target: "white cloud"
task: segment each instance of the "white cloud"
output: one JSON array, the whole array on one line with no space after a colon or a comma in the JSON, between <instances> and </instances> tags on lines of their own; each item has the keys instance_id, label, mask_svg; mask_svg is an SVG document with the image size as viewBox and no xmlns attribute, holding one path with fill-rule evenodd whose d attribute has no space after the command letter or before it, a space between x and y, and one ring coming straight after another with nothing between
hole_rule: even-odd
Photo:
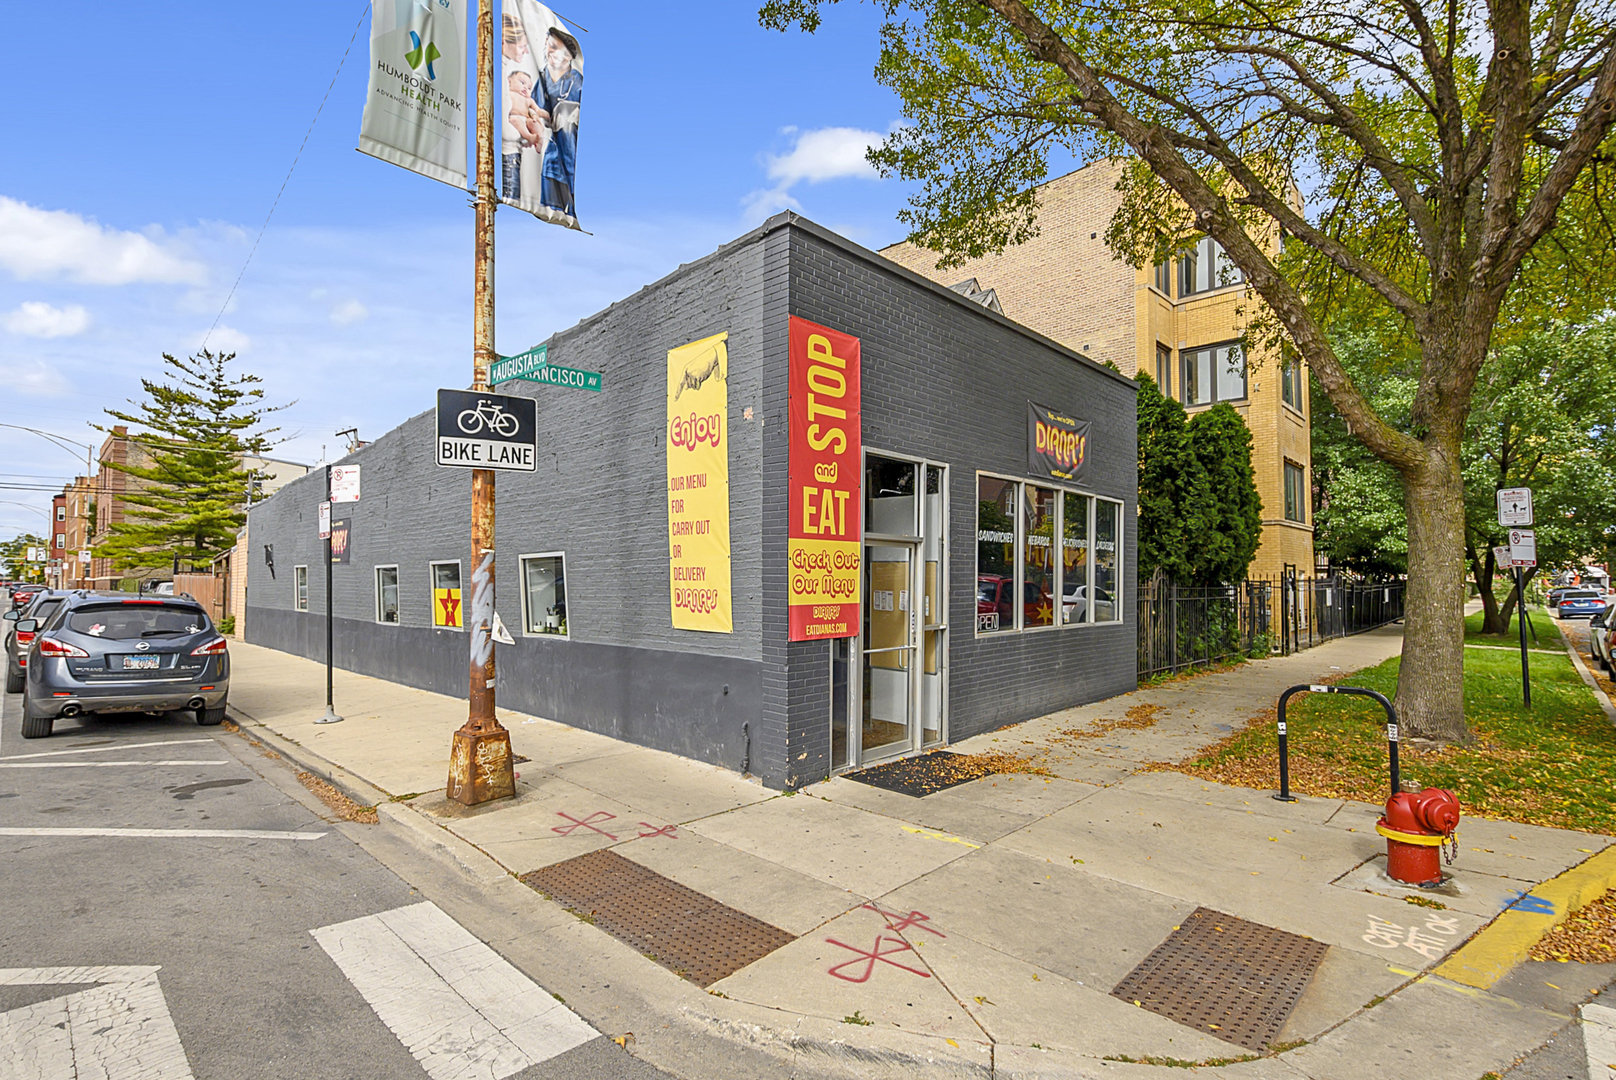
<instances>
[{"instance_id":1,"label":"white cloud","mask_svg":"<svg viewBox=\"0 0 1616 1080\"><path fill-rule=\"evenodd\" d=\"M340 326L344 326L367 319L370 311L356 299L348 299L331 310L329 317L332 322Z\"/></svg>"},{"instance_id":2,"label":"white cloud","mask_svg":"<svg viewBox=\"0 0 1616 1080\"><path fill-rule=\"evenodd\" d=\"M15 310L6 314L0 322L8 332L19 335L44 338L69 337L82 333L89 325L89 312L83 307L75 304L60 309L47 303L36 301L26 301Z\"/></svg>"},{"instance_id":3,"label":"white cloud","mask_svg":"<svg viewBox=\"0 0 1616 1080\"><path fill-rule=\"evenodd\" d=\"M847 127L832 127L803 131L789 127L782 130L782 134L796 137L792 148L784 154L765 156L768 178L775 183L773 187L755 190L743 198L743 210L747 220L757 222L779 210L802 208L791 192L792 188L803 182L813 184L836 179L879 179L879 174L866 157L868 150L883 143L886 138L880 133Z\"/></svg>"},{"instance_id":4,"label":"white cloud","mask_svg":"<svg viewBox=\"0 0 1616 1080\"><path fill-rule=\"evenodd\" d=\"M120 285L136 283L201 284L206 280L206 266L183 253L157 229L145 234L109 228L75 213L37 208L0 195L0 267L23 279L62 277L87 284Z\"/></svg>"},{"instance_id":5,"label":"white cloud","mask_svg":"<svg viewBox=\"0 0 1616 1080\"><path fill-rule=\"evenodd\" d=\"M25 396L58 396L66 394L72 389L66 377L53 366L39 360L8 360L7 384Z\"/></svg>"},{"instance_id":6,"label":"white cloud","mask_svg":"<svg viewBox=\"0 0 1616 1080\"><path fill-rule=\"evenodd\" d=\"M880 175L866 157L869 148L883 144L885 137L879 133L846 127L832 127L803 132L787 129L786 134L797 134L795 146L785 155L768 155L768 177L787 188L805 180L812 183L841 178L877 179Z\"/></svg>"},{"instance_id":7,"label":"white cloud","mask_svg":"<svg viewBox=\"0 0 1616 1080\"><path fill-rule=\"evenodd\" d=\"M242 353L250 346L251 340L249 335L221 323L209 333L196 337L196 348L201 349L205 346L211 353Z\"/></svg>"}]
</instances>

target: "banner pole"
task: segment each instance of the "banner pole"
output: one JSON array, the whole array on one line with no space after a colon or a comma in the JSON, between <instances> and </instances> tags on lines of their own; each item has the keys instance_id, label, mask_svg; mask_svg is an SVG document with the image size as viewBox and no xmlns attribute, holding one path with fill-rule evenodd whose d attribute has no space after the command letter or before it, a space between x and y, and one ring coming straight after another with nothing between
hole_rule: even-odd
<instances>
[{"instance_id":1,"label":"banner pole","mask_svg":"<svg viewBox=\"0 0 1616 1080\"><path fill-rule=\"evenodd\" d=\"M509 735L496 718L496 665L493 632L495 605L495 473L491 470L473 469L471 537L472 599L467 629L470 658L468 677L468 721L454 734L446 796L467 806L515 794ZM476 183L474 261L474 358L472 390L489 391L489 369L494 359L494 217L497 204L494 159L494 120L497 89L494 74L494 56L499 52L492 0L478 0L476 46Z\"/></svg>"},{"instance_id":2,"label":"banner pole","mask_svg":"<svg viewBox=\"0 0 1616 1080\"><path fill-rule=\"evenodd\" d=\"M327 463L324 468L326 506L331 509L327 509L326 536L323 545L324 550L326 595L325 601L326 629L326 639L325 644L327 707L325 714L315 721L316 725L340 722L345 719L334 711L333 674L333 648L334 634L333 583L334 571L331 532L334 505L331 500L331 466Z\"/></svg>"}]
</instances>

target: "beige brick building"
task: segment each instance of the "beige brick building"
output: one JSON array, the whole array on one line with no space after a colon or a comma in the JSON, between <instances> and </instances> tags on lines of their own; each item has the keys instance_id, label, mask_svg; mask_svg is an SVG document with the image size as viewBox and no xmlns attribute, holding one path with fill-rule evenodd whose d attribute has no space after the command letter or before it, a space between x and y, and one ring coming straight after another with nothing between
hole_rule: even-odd
<instances>
[{"instance_id":1,"label":"beige brick building","mask_svg":"<svg viewBox=\"0 0 1616 1080\"><path fill-rule=\"evenodd\" d=\"M1137 270L1113 256L1103 238L1122 197L1115 187L1123 165L1104 160L1045 183L1039 189L1038 235L1025 243L946 271L936 269L937 254L906 242L884 249L881 254L935 281L975 294L991 293L1005 315L1103 363L1110 362L1130 376L1143 369L1192 413L1227 399L1243 417L1253 434L1253 466L1264 509L1262 542L1248 573L1255 578L1276 576L1289 565L1305 576L1314 573L1308 384L1304 368L1241 346L1242 328L1259 302L1215 243L1206 238L1184 257L1162 266Z\"/></svg>"}]
</instances>

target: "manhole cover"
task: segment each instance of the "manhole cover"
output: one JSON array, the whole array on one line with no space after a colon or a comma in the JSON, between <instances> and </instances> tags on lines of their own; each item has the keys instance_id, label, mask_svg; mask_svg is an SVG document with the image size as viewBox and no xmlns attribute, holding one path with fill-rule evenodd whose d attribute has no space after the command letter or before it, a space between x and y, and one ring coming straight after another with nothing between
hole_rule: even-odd
<instances>
[{"instance_id":1,"label":"manhole cover","mask_svg":"<svg viewBox=\"0 0 1616 1080\"><path fill-rule=\"evenodd\" d=\"M1263 1051L1279 1033L1329 947L1317 941L1201 907L1195 911L1115 987L1111 994L1173 1020L1252 1051Z\"/></svg>"},{"instance_id":2,"label":"manhole cover","mask_svg":"<svg viewBox=\"0 0 1616 1080\"><path fill-rule=\"evenodd\" d=\"M681 976L705 988L795 939L791 934L716 901L609 850L600 850L523 875L520 879Z\"/></svg>"}]
</instances>

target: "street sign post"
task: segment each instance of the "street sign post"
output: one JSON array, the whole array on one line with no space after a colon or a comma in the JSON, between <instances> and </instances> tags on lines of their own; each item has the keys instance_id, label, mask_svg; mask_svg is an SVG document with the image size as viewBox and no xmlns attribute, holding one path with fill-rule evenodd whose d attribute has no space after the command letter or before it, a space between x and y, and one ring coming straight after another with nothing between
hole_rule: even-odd
<instances>
[{"instance_id":1,"label":"street sign post","mask_svg":"<svg viewBox=\"0 0 1616 1080\"><path fill-rule=\"evenodd\" d=\"M1534 524L1531 489L1523 487L1499 489L1496 494L1499 525L1506 528L1529 527Z\"/></svg>"},{"instance_id":2,"label":"street sign post","mask_svg":"<svg viewBox=\"0 0 1616 1080\"><path fill-rule=\"evenodd\" d=\"M1519 619L1519 632L1522 672L1523 702L1526 707L1531 707L1529 664L1527 648L1527 621L1529 617L1524 592L1525 569L1537 566L1535 546L1535 530L1523 528L1512 528L1509 533L1509 557L1515 573L1516 603ZM1530 521L1531 505L1529 489L1512 489L1513 492L1525 492L1524 514ZM1502 490L1499 494L1500 519L1504 518L1505 504ZM1511 503L1511 509L1517 509L1520 503Z\"/></svg>"},{"instance_id":3,"label":"street sign post","mask_svg":"<svg viewBox=\"0 0 1616 1080\"><path fill-rule=\"evenodd\" d=\"M1509 544L1511 564L1516 567L1535 567L1537 563L1535 549L1535 531L1530 529L1511 529L1509 535Z\"/></svg>"},{"instance_id":4,"label":"street sign post","mask_svg":"<svg viewBox=\"0 0 1616 1080\"><path fill-rule=\"evenodd\" d=\"M332 505L330 501L319 503L318 522L318 531L319 539L329 542L331 534Z\"/></svg>"},{"instance_id":5,"label":"street sign post","mask_svg":"<svg viewBox=\"0 0 1616 1080\"><path fill-rule=\"evenodd\" d=\"M343 721L343 717L335 712L334 705L333 647L334 639L333 585L334 571L332 556L331 524L332 468L328 463L324 469L327 499L319 505L320 536L324 543L324 565L326 581L325 613L326 617L326 657L327 708L324 715L313 722L317 724L330 724Z\"/></svg>"},{"instance_id":6,"label":"street sign post","mask_svg":"<svg viewBox=\"0 0 1616 1080\"><path fill-rule=\"evenodd\" d=\"M440 389L438 393L436 423L436 461L439 466L504 471L536 471L536 402L531 398L486 392Z\"/></svg>"},{"instance_id":7,"label":"street sign post","mask_svg":"<svg viewBox=\"0 0 1616 1080\"><path fill-rule=\"evenodd\" d=\"M357 465L333 466L331 470L331 485L330 498L332 502L357 502L360 498L360 479L361 467Z\"/></svg>"}]
</instances>

